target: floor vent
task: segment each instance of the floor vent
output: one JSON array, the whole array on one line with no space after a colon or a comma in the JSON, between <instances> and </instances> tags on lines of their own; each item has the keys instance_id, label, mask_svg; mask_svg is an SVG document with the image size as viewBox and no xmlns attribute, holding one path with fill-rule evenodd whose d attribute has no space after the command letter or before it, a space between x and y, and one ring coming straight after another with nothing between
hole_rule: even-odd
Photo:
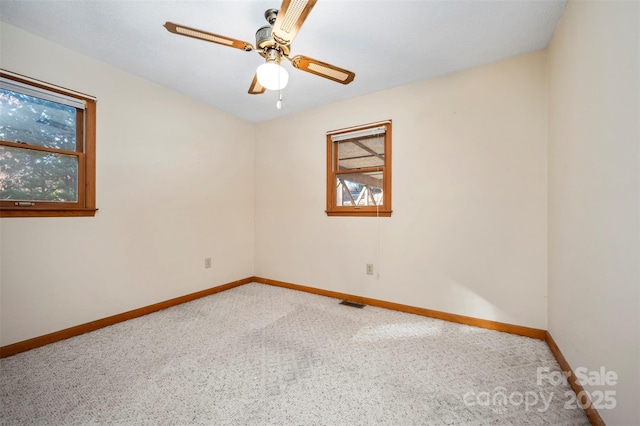
<instances>
[{"instance_id":1,"label":"floor vent","mask_svg":"<svg viewBox=\"0 0 640 426\"><path fill-rule=\"evenodd\" d=\"M341 300L340 304L352 307L361 309L365 307L366 305L358 303L345 300Z\"/></svg>"}]
</instances>

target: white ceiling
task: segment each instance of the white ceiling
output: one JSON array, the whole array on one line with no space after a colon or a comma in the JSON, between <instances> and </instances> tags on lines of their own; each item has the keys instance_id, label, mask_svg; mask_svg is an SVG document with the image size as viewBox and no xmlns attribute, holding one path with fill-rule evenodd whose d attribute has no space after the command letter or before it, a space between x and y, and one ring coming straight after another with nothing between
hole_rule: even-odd
<instances>
[{"instance_id":1,"label":"white ceiling","mask_svg":"<svg viewBox=\"0 0 640 426\"><path fill-rule=\"evenodd\" d=\"M319 0L292 44L291 56L300 54L356 72L355 81L346 86L293 68L285 62L290 74L289 84L283 91L284 101L282 111L275 108L277 93L268 91L261 95L249 95L247 91L256 69L264 60L256 52L246 52L169 33L163 26L166 20L255 44L255 31L267 23L262 15L267 8L279 8L280 0L232 0L223 1L153 0L15 1L0 0L0 20L74 50L199 100L250 122L259 122L374 92L442 75L542 49L547 46L566 4L566 0L475 0L471 1Z\"/></svg>"}]
</instances>

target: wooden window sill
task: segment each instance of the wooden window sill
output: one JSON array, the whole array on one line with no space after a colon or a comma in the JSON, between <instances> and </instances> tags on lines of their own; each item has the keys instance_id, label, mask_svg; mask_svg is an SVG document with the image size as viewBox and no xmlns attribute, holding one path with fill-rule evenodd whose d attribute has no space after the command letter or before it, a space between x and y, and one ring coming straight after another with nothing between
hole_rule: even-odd
<instances>
[{"instance_id":1,"label":"wooden window sill","mask_svg":"<svg viewBox=\"0 0 640 426\"><path fill-rule=\"evenodd\" d=\"M53 208L49 209L41 209L29 207L2 207L0 210L0 217L93 217L98 210L95 208L73 208L57 209Z\"/></svg>"},{"instance_id":2,"label":"wooden window sill","mask_svg":"<svg viewBox=\"0 0 640 426\"><path fill-rule=\"evenodd\" d=\"M357 211L359 210L339 211L324 211L329 216L341 216L364 217L391 217L392 213L392 210L381 210L375 211L377 210L363 210Z\"/></svg>"}]
</instances>

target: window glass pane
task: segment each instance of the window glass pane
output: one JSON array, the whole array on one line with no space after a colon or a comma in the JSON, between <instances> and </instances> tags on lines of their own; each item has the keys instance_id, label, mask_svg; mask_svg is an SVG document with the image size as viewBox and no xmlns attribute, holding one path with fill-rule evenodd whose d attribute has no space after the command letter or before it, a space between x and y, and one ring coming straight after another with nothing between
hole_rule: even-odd
<instances>
[{"instance_id":1,"label":"window glass pane","mask_svg":"<svg viewBox=\"0 0 640 426\"><path fill-rule=\"evenodd\" d=\"M30 201L67 202L78 202L78 160L76 156L30 150L26 149L0 146L0 200Z\"/></svg>"},{"instance_id":2,"label":"window glass pane","mask_svg":"<svg viewBox=\"0 0 640 426\"><path fill-rule=\"evenodd\" d=\"M12 91L0 88L0 139L11 142L23 143L50 148L76 151L76 109L65 105Z\"/></svg>"},{"instance_id":3,"label":"window glass pane","mask_svg":"<svg viewBox=\"0 0 640 426\"><path fill-rule=\"evenodd\" d=\"M383 197L382 182L383 172L373 172L371 173L358 173L340 174L336 175L336 196L336 206L367 206L382 205Z\"/></svg>"},{"instance_id":4,"label":"window glass pane","mask_svg":"<svg viewBox=\"0 0 640 426\"><path fill-rule=\"evenodd\" d=\"M338 154L338 171L372 167L382 167L384 164L384 135L377 135L365 138L352 139L336 142L334 146L337 146Z\"/></svg>"}]
</instances>

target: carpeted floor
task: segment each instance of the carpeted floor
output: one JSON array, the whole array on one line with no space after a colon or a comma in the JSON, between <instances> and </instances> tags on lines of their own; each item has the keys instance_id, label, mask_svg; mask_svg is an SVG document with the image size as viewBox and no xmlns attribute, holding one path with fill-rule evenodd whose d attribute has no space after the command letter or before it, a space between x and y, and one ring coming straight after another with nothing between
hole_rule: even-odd
<instances>
[{"instance_id":1,"label":"carpeted floor","mask_svg":"<svg viewBox=\"0 0 640 426\"><path fill-rule=\"evenodd\" d=\"M567 406L569 387L565 382L554 386L548 377L561 369L543 341L372 307L358 309L341 305L335 299L259 284L250 284L21 354L0 360L0 423L4 425L32 424L187 425L474 425L497 424L534 425L589 425L583 410ZM542 380L538 380L538 369L544 371Z\"/></svg>"}]
</instances>

